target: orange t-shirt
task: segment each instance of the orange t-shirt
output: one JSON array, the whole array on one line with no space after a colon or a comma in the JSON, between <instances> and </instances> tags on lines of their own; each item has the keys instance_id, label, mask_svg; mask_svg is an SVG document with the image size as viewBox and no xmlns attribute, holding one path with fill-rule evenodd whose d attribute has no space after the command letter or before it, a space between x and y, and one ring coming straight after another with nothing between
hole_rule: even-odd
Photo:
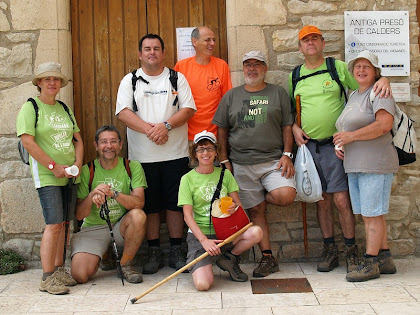
<instances>
[{"instance_id":1,"label":"orange t-shirt","mask_svg":"<svg viewBox=\"0 0 420 315\"><path fill-rule=\"evenodd\" d=\"M197 110L192 118L188 122L188 139L193 141L194 135L204 130L212 132L217 135L217 126L211 123L220 101L223 96L232 86L229 68L227 64L224 60L215 57L211 57L210 63L206 65L200 65L195 60L195 56L178 61L174 69L184 74L191 88Z\"/></svg>"}]
</instances>

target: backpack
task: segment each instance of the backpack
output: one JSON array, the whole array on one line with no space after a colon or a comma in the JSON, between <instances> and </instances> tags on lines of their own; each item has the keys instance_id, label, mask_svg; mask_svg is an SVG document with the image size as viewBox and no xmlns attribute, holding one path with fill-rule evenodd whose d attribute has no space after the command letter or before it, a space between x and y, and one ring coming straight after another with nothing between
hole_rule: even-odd
<instances>
[{"instance_id":1,"label":"backpack","mask_svg":"<svg viewBox=\"0 0 420 315\"><path fill-rule=\"evenodd\" d=\"M95 170L95 166L94 161L91 161L87 163L87 167L88 165L90 175L88 187L89 189L89 193L92 189L92 184L94 176ZM130 161L130 160L123 158L123 163L128 176L129 176L130 180L130 190L132 190L131 182L132 176L131 170L129 165Z\"/></svg>"},{"instance_id":2,"label":"backpack","mask_svg":"<svg viewBox=\"0 0 420 315\"><path fill-rule=\"evenodd\" d=\"M395 111L394 115L393 126L391 132L393 138L393 142L398 154L399 165L403 165L410 164L416 161L416 146L417 140L414 127L413 125L414 121L410 118L401 110L397 104L395 104ZM372 89L370 96L370 102L372 106L375 98L375 94Z\"/></svg>"},{"instance_id":3,"label":"backpack","mask_svg":"<svg viewBox=\"0 0 420 315\"><path fill-rule=\"evenodd\" d=\"M309 77L325 73L329 73L331 77L334 81L336 81L340 88L342 96L344 93L345 100L347 104L347 100L348 101L345 89L339 78L335 64L335 58L333 57L327 57L326 60L327 70L320 70L310 74L300 77L300 70L302 65L300 65L294 68L292 74L292 91L291 98L294 98L294 93L298 82Z\"/></svg>"},{"instance_id":4,"label":"backpack","mask_svg":"<svg viewBox=\"0 0 420 315\"><path fill-rule=\"evenodd\" d=\"M178 76L178 72L170 68L169 69L170 75L169 79L171 83L172 87L172 93L176 95L175 99L172 105L176 106L178 102L177 87ZM136 83L139 79L140 80L146 84L149 84L149 81L145 80L142 76L137 77L136 74L137 70L133 70L135 71L132 71L132 78L133 98L133 111L136 112L138 111L138 107L135 100L134 93L136 90Z\"/></svg>"},{"instance_id":5,"label":"backpack","mask_svg":"<svg viewBox=\"0 0 420 315\"><path fill-rule=\"evenodd\" d=\"M29 154L23 145L21 139L18 142L18 149L22 162L28 165L30 164L29 161ZM28 101L32 103L35 113L35 127L36 129L38 118L38 113L39 109L37 104L36 101L32 98L28 98L27 102ZM73 125L73 129L75 124L68 107L65 103L59 100L57 100L62 106L68 115ZM72 138L77 141L74 137Z\"/></svg>"}]
</instances>

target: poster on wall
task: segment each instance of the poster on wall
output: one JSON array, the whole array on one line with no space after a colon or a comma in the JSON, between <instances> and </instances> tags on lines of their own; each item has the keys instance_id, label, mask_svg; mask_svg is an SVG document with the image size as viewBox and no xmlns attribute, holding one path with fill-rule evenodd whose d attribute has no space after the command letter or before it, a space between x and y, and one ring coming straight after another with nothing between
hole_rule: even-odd
<instances>
[{"instance_id":1,"label":"poster on wall","mask_svg":"<svg viewBox=\"0 0 420 315\"><path fill-rule=\"evenodd\" d=\"M409 16L408 11L344 11L345 31L345 61L347 62L363 50L369 50L375 53L379 58L379 64L382 70L382 75L387 76L410 76L410 58L409 35Z\"/></svg>"},{"instance_id":2,"label":"poster on wall","mask_svg":"<svg viewBox=\"0 0 420 315\"><path fill-rule=\"evenodd\" d=\"M186 58L190 57L195 56L195 51L191 41L191 34L195 27L189 27L185 28L176 28L177 50L177 60L179 61Z\"/></svg>"}]
</instances>

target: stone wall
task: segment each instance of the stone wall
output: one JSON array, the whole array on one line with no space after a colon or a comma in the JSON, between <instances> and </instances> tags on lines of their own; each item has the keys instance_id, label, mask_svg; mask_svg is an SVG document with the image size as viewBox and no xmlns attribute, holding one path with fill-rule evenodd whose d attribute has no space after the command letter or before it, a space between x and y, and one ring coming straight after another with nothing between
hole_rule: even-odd
<instances>
[{"instance_id":1,"label":"stone wall","mask_svg":"<svg viewBox=\"0 0 420 315\"><path fill-rule=\"evenodd\" d=\"M268 57L268 72L265 81L281 85L288 90L288 75L295 66L304 62L303 56L298 49L298 31L305 25L310 24L318 26L323 33L326 40L325 54L344 61L344 11L390 11L394 10L409 11L410 21L410 42L411 72L410 77L390 77L391 82L409 82L412 89L413 98L411 102L399 104L416 121L415 128L420 128L420 99L418 95L420 61L418 41L419 29L416 14L416 0L334 0L326 1L296 0L228 0L227 5L227 18L229 61L234 86L244 84L242 69L242 55L249 50L262 50ZM420 198L418 194L420 187L420 161L401 168L393 183L389 214L387 218L389 233L390 246L394 255L399 256L420 255ZM302 213L300 204L296 203L287 208L268 206L268 218L270 226L270 241L280 260L289 261L304 257ZM316 208L314 204L307 204L307 216L309 247L309 258L318 258L323 241L316 216ZM364 226L361 217L357 218L356 237L359 245L364 251ZM335 238L343 245L337 212L335 208Z\"/></svg>"},{"instance_id":2,"label":"stone wall","mask_svg":"<svg viewBox=\"0 0 420 315\"><path fill-rule=\"evenodd\" d=\"M39 246L44 224L38 198L31 179L29 167L22 164L18 156L15 123L17 113L27 97L36 95L36 89L31 83L34 71L39 64L46 61L59 61L63 66L63 71L70 79L69 85L61 90L59 98L72 107L72 65L69 0L0 0L0 113L0 214L0 247L16 249L33 265L39 263ZM413 90L413 101L402 105L417 122L415 127L419 127L420 117L419 98L417 94L419 75L418 23L415 13L416 0L333 0L329 1L291 0L227 0L227 13L229 60L234 85L243 84L241 59L244 52L251 50L262 50L268 57L269 70L266 81L287 87L287 76L294 66L304 61L297 48L297 32L305 24L316 24L324 33L327 41L326 54L344 59L343 48L343 12L347 10L410 10L411 77L390 78L392 82L409 82ZM419 189L420 161L415 164L401 168L393 184L390 212L388 216L390 244L394 254L398 256L420 255L420 200ZM272 246L281 261L299 260L303 257L302 211L300 204L296 203L287 208L269 207L267 213L270 224ZM320 256L322 238L316 217L316 210L314 204L308 204L307 215L310 260ZM364 233L363 224L359 217L357 224L357 236L359 244L364 244ZM340 228L336 217L336 236L342 245Z\"/></svg>"}]
</instances>

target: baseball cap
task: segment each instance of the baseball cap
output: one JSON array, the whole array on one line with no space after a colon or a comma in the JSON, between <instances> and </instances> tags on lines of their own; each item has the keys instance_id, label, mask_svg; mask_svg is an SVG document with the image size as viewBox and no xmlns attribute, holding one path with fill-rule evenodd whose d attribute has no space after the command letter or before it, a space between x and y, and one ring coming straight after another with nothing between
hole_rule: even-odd
<instances>
[{"instance_id":1,"label":"baseball cap","mask_svg":"<svg viewBox=\"0 0 420 315\"><path fill-rule=\"evenodd\" d=\"M322 34L320 30L315 26L311 25L306 25L300 30L298 36L299 40L303 39L306 36L312 34L316 34L322 36Z\"/></svg>"},{"instance_id":2,"label":"baseball cap","mask_svg":"<svg viewBox=\"0 0 420 315\"><path fill-rule=\"evenodd\" d=\"M266 63L266 59L264 55L261 51L251 51L246 53L245 53L243 57L243 62L248 61L246 60L253 59L258 60L263 62Z\"/></svg>"},{"instance_id":3,"label":"baseball cap","mask_svg":"<svg viewBox=\"0 0 420 315\"><path fill-rule=\"evenodd\" d=\"M381 73L381 69L379 65L378 58L378 56L372 52L368 50L363 50L365 51L360 52L357 56L351 59L348 64L348 69L352 74L353 72L354 63L355 63L357 59L363 58L368 60L374 67L379 69L379 73Z\"/></svg>"},{"instance_id":4,"label":"baseball cap","mask_svg":"<svg viewBox=\"0 0 420 315\"><path fill-rule=\"evenodd\" d=\"M196 134L194 137L194 141L193 139L194 144L196 144L200 141L205 139L209 140L213 143L216 143L216 136L211 132L207 132L209 131L205 130L201 132Z\"/></svg>"}]
</instances>

